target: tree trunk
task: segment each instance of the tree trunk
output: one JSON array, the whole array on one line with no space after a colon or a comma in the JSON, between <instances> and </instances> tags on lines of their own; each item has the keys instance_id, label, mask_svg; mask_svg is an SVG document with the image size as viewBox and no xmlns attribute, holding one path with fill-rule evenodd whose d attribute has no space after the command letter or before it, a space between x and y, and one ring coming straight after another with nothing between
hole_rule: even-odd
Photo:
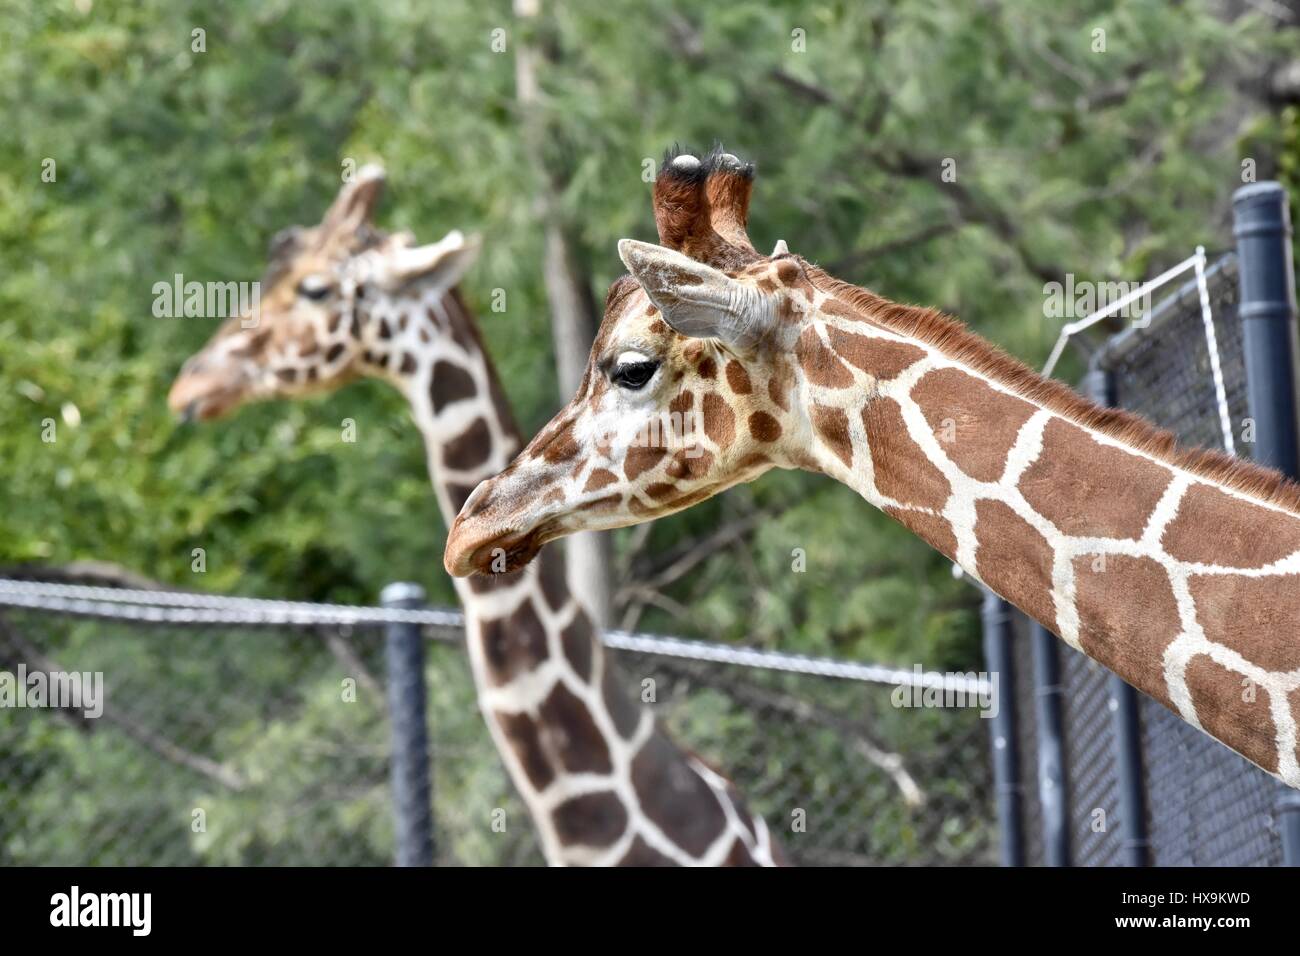
<instances>
[{"instance_id":1,"label":"tree trunk","mask_svg":"<svg viewBox=\"0 0 1300 956\"><path fill-rule=\"evenodd\" d=\"M540 21L540 0L515 0L514 9L520 28L515 39L516 89L526 155L533 165L533 179L536 191L535 206L544 234L544 281L550 312L561 402L566 402L578 391L598 323L589 278L576 257L560 199L564 186L564 174L547 163L552 132L539 91L538 67L554 61L545 44L538 43L534 34ZM610 620L610 590L608 576L611 543L605 533L589 532L571 536L567 542L567 564L571 587L600 627Z\"/></svg>"}]
</instances>

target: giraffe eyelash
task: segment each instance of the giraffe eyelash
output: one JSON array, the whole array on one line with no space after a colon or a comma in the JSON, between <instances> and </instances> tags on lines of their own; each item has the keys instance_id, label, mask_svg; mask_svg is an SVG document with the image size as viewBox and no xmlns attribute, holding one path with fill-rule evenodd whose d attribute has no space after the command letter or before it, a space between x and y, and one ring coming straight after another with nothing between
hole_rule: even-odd
<instances>
[{"instance_id":1,"label":"giraffe eyelash","mask_svg":"<svg viewBox=\"0 0 1300 956\"><path fill-rule=\"evenodd\" d=\"M620 359L610 371L609 376L611 382L616 385L627 390L636 391L642 388L653 378L659 367L660 361L638 357L636 361L625 362Z\"/></svg>"}]
</instances>

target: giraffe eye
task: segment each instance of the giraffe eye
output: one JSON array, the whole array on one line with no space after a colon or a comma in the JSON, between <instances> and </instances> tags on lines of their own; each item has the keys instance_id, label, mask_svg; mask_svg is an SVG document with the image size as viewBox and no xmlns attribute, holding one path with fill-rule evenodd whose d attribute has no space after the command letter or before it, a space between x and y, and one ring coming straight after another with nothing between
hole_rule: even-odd
<instances>
[{"instance_id":1,"label":"giraffe eye","mask_svg":"<svg viewBox=\"0 0 1300 956\"><path fill-rule=\"evenodd\" d=\"M301 280L297 288L298 295L314 301L321 301L331 293L331 287L328 281L317 275L308 275Z\"/></svg>"},{"instance_id":2,"label":"giraffe eye","mask_svg":"<svg viewBox=\"0 0 1300 956\"><path fill-rule=\"evenodd\" d=\"M612 370L609 377L612 383L620 387L630 390L638 390L644 387L654 375L660 365L659 361L640 359L636 361L626 362L620 361Z\"/></svg>"}]
</instances>

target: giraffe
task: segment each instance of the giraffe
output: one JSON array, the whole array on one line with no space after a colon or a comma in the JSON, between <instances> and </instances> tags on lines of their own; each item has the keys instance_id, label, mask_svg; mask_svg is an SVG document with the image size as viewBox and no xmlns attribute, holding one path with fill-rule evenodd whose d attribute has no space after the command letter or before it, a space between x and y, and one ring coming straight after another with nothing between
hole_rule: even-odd
<instances>
[{"instance_id":1,"label":"giraffe","mask_svg":"<svg viewBox=\"0 0 1300 956\"><path fill-rule=\"evenodd\" d=\"M624 238L617 248L629 273L612 283L584 381L575 397L501 474L481 484L464 504L446 543L445 566L454 575L489 572L496 557L508 572L524 566L546 542L578 530L621 527L674 513L775 467L812 470L842 482L1071 645L1291 786L1300 787L1297 742L1300 697L1300 489L1278 474L1213 451L1177 449L1172 436L1129 414L1096 406L1059 383L1048 381L936 310L902 305L833 277L779 244L770 257L757 253L745 233L753 169L717 149L707 157L669 153L653 187L659 245ZM642 437L692 411L696 417L694 458Z\"/></svg>"},{"instance_id":2,"label":"giraffe","mask_svg":"<svg viewBox=\"0 0 1300 956\"><path fill-rule=\"evenodd\" d=\"M346 183L318 226L286 230L273 240L257 318L231 317L203 349L187 361L170 391L169 404L185 420L217 418L250 401L325 391L362 376L384 379L404 395L425 441L430 476L448 526L478 480L502 468L524 444L475 322L456 285L476 254L478 241L454 231L437 243L415 247L409 234L385 235L371 221L385 178L381 167L371 164ZM730 783L696 756L683 751L658 727L654 714L627 693L584 608L569 591L562 554L539 561L540 568L455 584L465 611L469 654L481 711L503 760L535 823L548 861L553 865L776 865L785 861L762 818L748 811Z\"/></svg>"}]
</instances>

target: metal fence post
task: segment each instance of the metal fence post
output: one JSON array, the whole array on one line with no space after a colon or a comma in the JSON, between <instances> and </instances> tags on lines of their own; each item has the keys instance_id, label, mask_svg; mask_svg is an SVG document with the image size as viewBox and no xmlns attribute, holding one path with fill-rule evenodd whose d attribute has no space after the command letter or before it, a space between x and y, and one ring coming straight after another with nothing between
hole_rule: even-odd
<instances>
[{"instance_id":1,"label":"metal fence post","mask_svg":"<svg viewBox=\"0 0 1300 956\"><path fill-rule=\"evenodd\" d=\"M1020 770L1016 728L1013 657L1011 647L1010 606L991 590L985 589L981 612L985 658L990 673L997 676L998 698L996 715L991 718L991 740L993 755L993 774L1001 841L1001 863L1005 866L1024 866L1024 850Z\"/></svg>"},{"instance_id":2,"label":"metal fence post","mask_svg":"<svg viewBox=\"0 0 1300 956\"><path fill-rule=\"evenodd\" d=\"M394 808L395 860L396 866L432 866L434 857L431 786L427 736L424 638L418 625L403 623L388 623L385 627L385 652L391 732L391 762L390 775ZM412 609L424 606L425 592L419 585L399 582L387 585L380 594L384 608Z\"/></svg>"},{"instance_id":3,"label":"metal fence post","mask_svg":"<svg viewBox=\"0 0 1300 956\"><path fill-rule=\"evenodd\" d=\"M1062 699L1058 639L1053 633L1039 623L1031 621L1030 638L1032 644L1038 753L1038 781L1044 845L1044 863L1049 866L1068 866L1070 837L1063 732Z\"/></svg>"},{"instance_id":4,"label":"metal fence post","mask_svg":"<svg viewBox=\"0 0 1300 956\"><path fill-rule=\"evenodd\" d=\"M1149 846L1143 780L1138 696L1135 689L1113 673L1108 679L1109 704L1113 717L1112 727L1123 854L1126 865L1137 867L1147 866L1149 862ZM1084 392L1099 404L1109 407L1116 405L1116 391L1114 377L1106 368L1092 367L1084 382Z\"/></svg>"},{"instance_id":5,"label":"metal fence post","mask_svg":"<svg viewBox=\"0 0 1300 956\"><path fill-rule=\"evenodd\" d=\"M1144 794L1140 735L1139 700L1136 690L1115 674L1108 678L1109 706L1112 711L1123 858L1126 866L1143 867L1149 865L1149 842Z\"/></svg>"},{"instance_id":6,"label":"metal fence post","mask_svg":"<svg viewBox=\"0 0 1300 956\"><path fill-rule=\"evenodd\" d=\"M1292 230L1286 192L1277 182L1262 182L1240 188L1233 195L1234 229L1239 261L1240 306L1247 380L1249 410L1255 426L1254 460L1300 479L1300 450L1295 381L1296 351L1296 297L1292 253ZM1300 866L1300 794L1290 788L1280 789L1276 806L1285 866Z\"/></svg>"}]
</instances>

